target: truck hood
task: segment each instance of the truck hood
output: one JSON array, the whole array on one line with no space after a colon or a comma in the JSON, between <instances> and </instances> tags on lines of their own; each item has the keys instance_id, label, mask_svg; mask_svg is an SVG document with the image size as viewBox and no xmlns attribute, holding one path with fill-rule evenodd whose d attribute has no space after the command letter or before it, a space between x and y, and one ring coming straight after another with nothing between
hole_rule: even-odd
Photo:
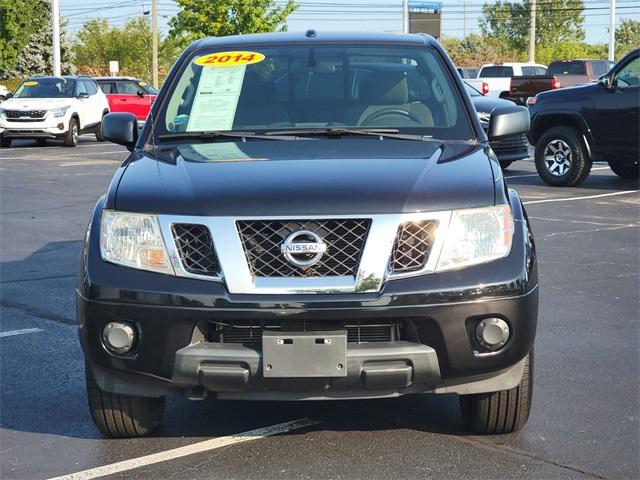
<instances>
[{"instance_id":1,"label":"truck hood","mask_svg":"<svg viewBox=\"0 0 640 480\"><path fill-rule=\"evenodd\" d=\"M74 102L75 98L14 98L16 97L3 101L0 107L4 109L21 110L47 110L70 105Z\"/></svg>"},{"instance_id":2,"label":"truck hood","mask_svg":"<svg viewBox=\"0 0 640 480\"><path fill-rule=\"evenodd\" d=\"M160 154L161 161L145 154L139 154L129 162L118 184L114 206L117 210L169 214L223 216L333 215L419 212L494 205L494 180L490 161L484 146L431 142L344 138L320 140L224 142L184 145Z\"/></svg>"}]
</instances>

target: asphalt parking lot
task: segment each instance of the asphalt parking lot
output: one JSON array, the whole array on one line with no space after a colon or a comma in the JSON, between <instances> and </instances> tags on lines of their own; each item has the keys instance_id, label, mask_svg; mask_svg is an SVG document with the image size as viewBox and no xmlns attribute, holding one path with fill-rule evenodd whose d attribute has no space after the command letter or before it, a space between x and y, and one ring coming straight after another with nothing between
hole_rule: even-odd
<instances>
[{"instance_id":1,"label":"asphalt parking lot","mask_svg":"<svg viewBox=\"0 0 640 480\"><path fill-rule=\"evenodd\" d=\"M534 402L530 422L522 432L505 436L482 437L469 435L463 428L455 396L413 396L395 400L309 403L192 402L176 397L168 402L165 421L153 439L105 440L93 426L86 403L82 357L75 328L74 287L80 243L91 210L127 152L124 148L85 136L76 149L23 141L0 151L1 398L0 478L52 478L80 472L74 479L108 475L112 478L486 478L639 478L640 378L639 292L640 198L638 183L617 178L605 165L595 165L590 177L578 188L553 189L542 184L531 161L518 161L507 171L508 181L524 198L538 244L541 294L536 353Z\"/></svg>"}]
</instances>

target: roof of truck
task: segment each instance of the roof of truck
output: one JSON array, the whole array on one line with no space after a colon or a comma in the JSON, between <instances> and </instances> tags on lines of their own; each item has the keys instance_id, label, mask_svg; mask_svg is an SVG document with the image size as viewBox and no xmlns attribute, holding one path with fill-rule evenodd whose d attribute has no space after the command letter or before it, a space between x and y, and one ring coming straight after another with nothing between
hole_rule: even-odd
<instances>
[{"instance_id":1,"label":"roof of truck","mask_svg":"<svg viewBox=\"0 0 640 480\"><path fill-rule=\"evenodd\" d=\"M400 44L431 45L438 44L434 38L425 34L402 34L355 32L324 32L311 29L304 32L284 32L253 34L204 38L189 45L188 50L210 47L217 47L225 45L244 45L298 43L339 43L384 44L395 43Z\"/></svg>"},{"instance_id":2,"label":"roof of truck","mask_svg":"<svg viewBox=\"0 0 640 480\"><path fill-rule=\"evenodd\" d=\"M499 62L495 63L491 63L482 65L480 68L496 66L505 66L509 67L518 66L536 66L540 67L547 68L545 65L541 64L526 62Z\"/></svg>"}]
</instances>

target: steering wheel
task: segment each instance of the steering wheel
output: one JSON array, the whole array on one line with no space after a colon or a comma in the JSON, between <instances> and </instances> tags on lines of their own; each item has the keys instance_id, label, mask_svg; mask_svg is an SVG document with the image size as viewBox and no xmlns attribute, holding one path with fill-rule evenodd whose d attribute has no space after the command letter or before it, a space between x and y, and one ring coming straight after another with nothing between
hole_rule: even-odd
<instances>
[{"instance_id":1,"label":"steering wheel","mask_svg":"<svg viewBox=\"0 0 640 480\"><path fill-rule=\"evenodd\" d=\"M369 115L363 120L359 122L359 125L369 125L377 121L386 116L400 116L413 122L419 125L421 124L420 120L415 117L405 110L398 108L390 108L382 110L373 113Z\"/></svg>"}]
</instances>

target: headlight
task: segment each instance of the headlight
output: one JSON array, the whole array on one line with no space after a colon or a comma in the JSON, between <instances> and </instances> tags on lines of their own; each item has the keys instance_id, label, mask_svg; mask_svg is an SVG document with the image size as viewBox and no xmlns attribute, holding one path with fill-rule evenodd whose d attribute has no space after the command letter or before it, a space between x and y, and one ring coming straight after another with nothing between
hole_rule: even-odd
<instances>
[{"instance_id":1,"label":"headlight","mask_svg":"<svg viewBox=\"0 0 640 480\"><path fill-rule=\"evenodd\" d=\"M53 113L54 118L64 117L67 111L70 107L71 106L66 106L58 108L51 110L52 114Z\"/></svg>"},{"instance_id":2,"label":"headlight","mask_svg":"<svg viewBox=\"0 0 640 480\"><path fill-rule=\"evenodd\" d=\"M156 215L151 215L104 210L102 214L101 227L101 251L102 259L108 262L123 265L128 267L168 274L174 274L164 242Z\"/></svg>"},{"instance_id":3,"label":"headlight","mask_svg":"<svg viewBox=\"0 0 640 480\"><path fill-rule=\"evenodd\" d=\"M442 271L484 263L507 256L511 249L514 228L512 214L509 205L501 205L495 207L460 210L453 211L449 226L446 232L441 253L435 271Z\"/></svg>"}]
</instances>

